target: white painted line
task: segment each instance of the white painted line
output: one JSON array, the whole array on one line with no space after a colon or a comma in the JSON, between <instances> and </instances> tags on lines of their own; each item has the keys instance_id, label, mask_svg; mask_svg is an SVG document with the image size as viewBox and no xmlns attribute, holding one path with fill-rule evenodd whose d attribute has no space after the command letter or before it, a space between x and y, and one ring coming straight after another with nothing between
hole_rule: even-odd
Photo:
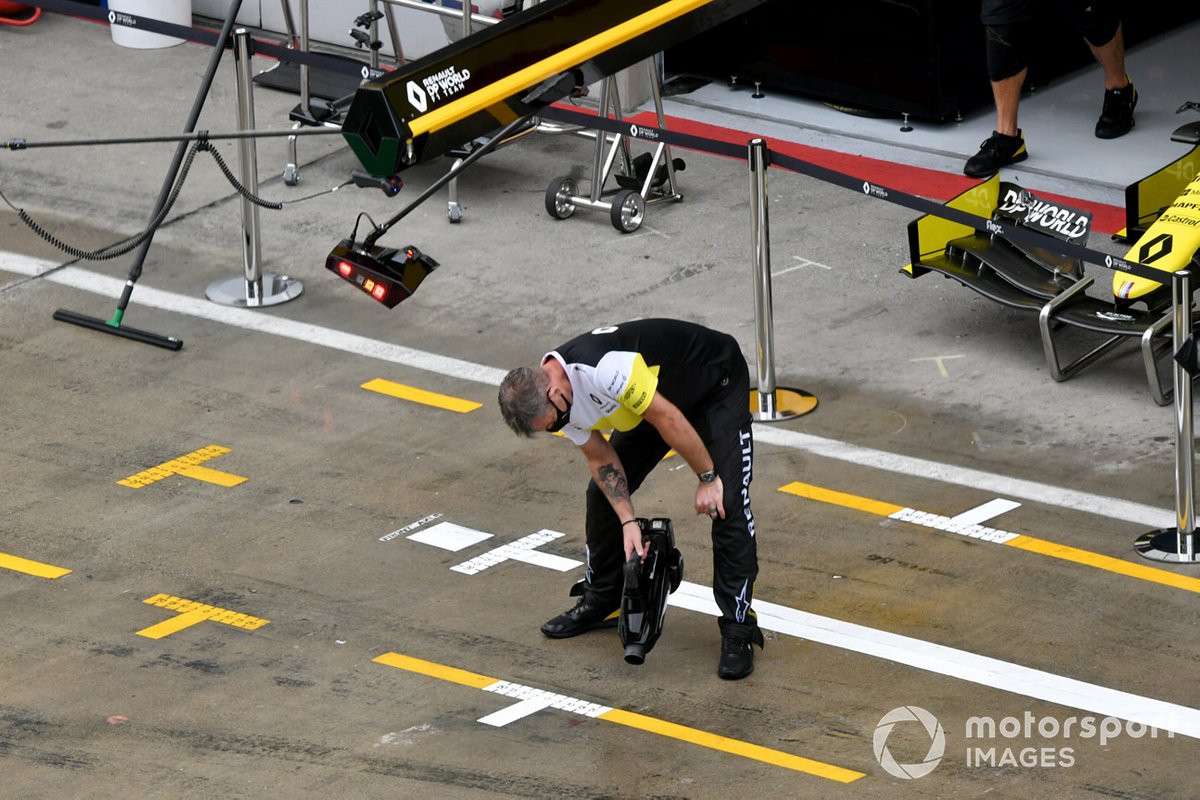
<instances>
[{"instance_id":1,"label":"white painted line","mask_svg":"<svg viewBox=\"0 0 1200 800\"><path fill-rule=\"evenodd\" d=\"M891 472L957 485L1131 522L1153 529L1172 528L1176 523L1174 511L1109 497L1070 490L976 470L887 453L776 427L770 424L755 423L754 436L760 442ZM260 310L240 309L191 298L138 284L133 294L134 305L144 305L404 365L456 378L498 386L506 371L269 315ZM111 297L116 299L124 287L123 281L76 267L66 267L43 278L58 284ZM54 263L0 251L0 270L35 276L55 267Z\"/></svg>"},{"instance_id":2,"label":"white painted line","mask_svg":"<svg viewBox=\"0 0 1200 800\"><path fill-rule=\"evenodd\" d=\"M550 707L554 701L554 695L549 695L542 697L530 697L508 707L478 719L478 722L496 727L500 727Z\"/></svg>"},{"instance_id":3,"label":"white painted line","mask_svg":"<svg viewBox=\"0 0 1200 800\"><path fill-rule=\"evenodd\" d=\"M473 529L447 522L443 522L412 534L407 538L413 541L434 546L449 551L456 552L483 541L493 536L493 534Z\"/></svg>"},{"instance_id":4,"label":"white painted line","mask_svg":"<svg viewBox=\"0 0 1200 800\"><path fill-rule=\"evenodd\" d=\"M537 547L564 536L565 534L547 529L543 529L518 540L493 549L467 561L450 567L451 570L465 574L473 575L509 560L514 560L564 572L581 565L582 562L536 551Z\"/></svg>"},{"instance_id":5,"label":"white painted line","mask_svg":"<svg viewBox=\"0 0 1200 800\"><path fill-rule=\"evenodd\" d=\"M968 522L958 522L956 518L951 518L909 508L904 508L888 516L889 518L972 538L1003 544L1021 535L1014 532L996 529Z\"/></svg>"},{"instance_id":6,"label":"white painted line","mask_svg":"<svg viewBox=\"0 0 1200 800\"><path fill-rule=\"evenodd\" d=\"M1008 499L998 498L950 518L950 524L959 525L979 525L989 520L1020 507L1020 503Z\"/></svg>"},{"instance_id":7,"label":"white painted line","mask_svg":"<svg viewBox=\"0 0 1200 800\"><path fill-rule=\"evenodd\" d=\"M757 599L753 602L760 628L880 658L935 673L1081 710L1149 725L1161 730L1200 739L1200 710L1186 707L1099 686L992 658L793 609ZM676 592L669 596L669 604L714 616L720 615L710 589L684 580Z\"/></svg>"},{"instance_id":8,"label":"white painted line","mask_svg":"<svg viewBox=\"0 0 1200 800\"><path fill-rule=\"evenodd\" d=\"M528 700L547 700L545 707L551 707L594 718L611 711L612 708L580 699L550 692L521 684L503 680L499 680L483 688L483 690L523 701Z\"/></svg>"},{"instance_id":9,"label":"white painted line","mask_svg":"<svg viewBox=\"0 0 1200 800\"><path fill-rule=\"evenodd\" d=\"M535 550L520 550L509 554L510 559L562 572L566 572L582 565L581 561L571 559Z\"/></svg>"},{"instance_id":10,"label":"white painted line","mask_svg":"<svg viewBox=\"0 0 1200 800\"><path fill-rule=\"evenodd\" d=\"M155 289L138 283L132 295L132 308L143 306L182 314L257 332L266 333L437 373L498 386L506 371L384 342L324 327L291 320L257 310L220 305L207 300ZM77 267L67 267L42 277L46 281L114 298L113 309L125 286L125 280L107 276ZM53 267L52 263L0 252L0 269L28 275L38 275Z\"/></svg>"}]
</instances>

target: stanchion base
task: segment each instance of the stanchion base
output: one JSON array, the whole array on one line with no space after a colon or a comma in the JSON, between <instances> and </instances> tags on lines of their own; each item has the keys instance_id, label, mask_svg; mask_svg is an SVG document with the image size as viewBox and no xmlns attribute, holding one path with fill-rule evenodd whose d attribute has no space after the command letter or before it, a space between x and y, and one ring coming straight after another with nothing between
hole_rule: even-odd
<instances>
[{"instance_id":1,"label":"stanchion base","mask_svg":"<svg viewBox=\"0 0 1200 800\"><path fill-rule=\"evenodd\" d=\"M1190 558L1179 551L1179 533L1177 529L1171 528L1151 531L1140 536L1135 542L1134 546L1137 553L1143 557L1154 561L1185 564L1200 563L1200 559L1194 557Z\"/></svg>"},{"instance_id":2,"label":"stanchion base","mask_svg":"<svg viewBox=\"0 0 1200 800\"><path fill-rule=\"evenodd\" d=\"M237 277L220 280L209 285L204 293L210 301L224 305L242 307L263 307L277 305L295 299L303 292L303 286L301 282L286 276L263 274L261 278L262 293L260 297L253 300L248 299L247 282L244 277Z\"/></svg>"},{"instance_id":3,"label":"stanchion base","mask_svg":"<svg viewBox=\"0 0 1200 800\"><path fill-rule=\"evenodd\" d=\"M803 390L776 388L774 395L774 407L763 410L760 406L760 396L758 390L752 390L750 394L750 408L754 420L758 422L773 422L791 419L807 414L814 410L818 404L816 396Z\"/></svg>"}]
</instances>

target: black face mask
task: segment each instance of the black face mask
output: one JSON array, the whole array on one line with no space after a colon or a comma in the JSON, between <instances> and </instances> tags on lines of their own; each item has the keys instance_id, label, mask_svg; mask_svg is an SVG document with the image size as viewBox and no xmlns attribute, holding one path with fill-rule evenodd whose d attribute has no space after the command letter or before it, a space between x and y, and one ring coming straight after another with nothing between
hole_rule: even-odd
<instances>
[{"instance_id":1,"label":"black face mask","mask_svg":"<svg viewBox=\"0 0 1200 800\"><path fill-rule=\"evenodd\" d=\"M547 389L547 401L556 413L556 418L546 429L547 432L554 433L561 431L570 420L571 406L568 402L566 409L559 409L550 398L549 391Z\"/></svg>"}]
</instances>

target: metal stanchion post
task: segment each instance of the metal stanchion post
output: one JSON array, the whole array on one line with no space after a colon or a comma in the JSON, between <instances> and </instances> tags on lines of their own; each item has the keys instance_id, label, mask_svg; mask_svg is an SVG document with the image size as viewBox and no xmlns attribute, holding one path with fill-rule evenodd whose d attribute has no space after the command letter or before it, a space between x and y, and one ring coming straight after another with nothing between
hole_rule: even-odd
<instances>
[{"instance_id":1,"label":"metal stanchion post","mask_svg":"<svg viewBox=\"0 0 1200 800\"><path fill-rule=\"evenodd\" d=\"M206 290L207 299L221 304L251 307L275 305L293 299L301 294L303 287L301 283L286 276L264 275L261 271L261 249L258 206L245 196L241 197L244 276L221 280L210 285ZM252 91L250 37L247 29L237 29L234 33L234 54L236 67L238 131L254 131L254 113ZM256 145L254 138L246 137L239 140L239 157L240 181L250 194L257 195L258 187Z\"/></svg>"},{"instance_id":2,"label":"metal stanchion post","mask_svg":"<svg viewBox=\"0 0 1200 800\"><path fill-rule=\"evenodd\" d=\"M773 322L769 244L768 203L766 176L768 162L766 144L762 138L750 139L748 157L750 172L752 257L754 264L754 302L756 323L757 369L758 387L751 395L751 410L756 421L765 422L785 420L808 413L817 407L816 397L804 391L776 388L774 361Z\"/></svg>"},{"instance_id":3,"label":"metal stanchion post","mask_svg":"<svg viewBox=\"0 0 1200 800\"><path fill-rule=\"evenodd\" d=\"M1176 498L1176 527L1147 532L1136 540L1135 548L1140 555L1151 560L1180 563L1196 563L1194 484L1194 443L1192 397L1192 376L1177 360L1173 365L1175 410ZM1178 353L1192 335L1192 328L1190 271L1185 269L1174 274L1172 283L1174 311L1173 352Z\"/></svg>"}]
</instances>

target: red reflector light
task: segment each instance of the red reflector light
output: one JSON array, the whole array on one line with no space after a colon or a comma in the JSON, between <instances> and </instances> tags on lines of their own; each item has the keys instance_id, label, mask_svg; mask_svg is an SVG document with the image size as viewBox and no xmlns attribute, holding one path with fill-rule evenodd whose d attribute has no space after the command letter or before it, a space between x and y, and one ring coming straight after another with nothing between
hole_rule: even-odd
<instances>
[{"instance_id":1,"label":"red reflector light","mask_svg":"<svg viewBox=\"0 0 1200 800\"><path fill-rule=\"evenodd\" d=\"M353 267L348 261L340 261L337 268L340 275L347 278L353 273Z\"/></svg>"},{"instance_id":2,"label":"red reflector light","mask_svg":"<svg viewBox=\"0 0 1200 800\"><path fill-rule=\"evenodd\" d=\"M386 287L381 284L377 284L371 292L372 296L377 300L382 301L386 295Z\"/></svg>"}]
</instances>

